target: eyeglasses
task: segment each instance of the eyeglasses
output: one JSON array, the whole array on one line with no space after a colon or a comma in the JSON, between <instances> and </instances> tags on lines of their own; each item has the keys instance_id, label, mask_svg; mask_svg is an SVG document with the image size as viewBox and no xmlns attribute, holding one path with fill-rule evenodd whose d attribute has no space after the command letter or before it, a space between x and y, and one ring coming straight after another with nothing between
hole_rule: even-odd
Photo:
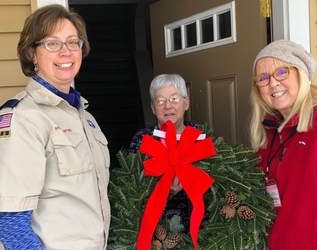
<instances>
[{"instance_id":1,"label":"eyeglasses","mask_svg":"<svg viewBox=\"0 0 317 250\"><path fill-rule=\"evenodd\" d=\"M185 97L178 95L173 95L168 98L163 97L159 97L154 99L154 104L157 106L162 106L166 105L167 101L168 102L171 104L177 104L182 100L180 99L184 99Z\"/></svg>"},{"instance_id":2,"label":"eyeglasses","mask_svg":"<svg viewBox=\"0 0 317 250\"><path fill-rule=\"evenodd\" d=\"M267 73L263 73L258 75L253 78L254 82L257 86L262 87L266 86L270 83L271 77L272 75L275 80L280 81L287 79L289 77L290 71L293 67L289 66L283 66L285 67L280 67L275 70L272 74Z\"/></svg>"},{"instance_id":3,"label":"eyeglasses","mask_svg":"<svg viewBox=\"0 0 317 250\"><path fill-rule=\"evenodd\" d=\"M45 49L50 52L56 52L60 51L63 47L65 44L69 51L78 51L82 48L83 44L83 41L80 39L70 39L65 42L58 40L45 40L37 42L35 42L35 45L40 45L44 46Z\"/></svg>"}]
</instances>

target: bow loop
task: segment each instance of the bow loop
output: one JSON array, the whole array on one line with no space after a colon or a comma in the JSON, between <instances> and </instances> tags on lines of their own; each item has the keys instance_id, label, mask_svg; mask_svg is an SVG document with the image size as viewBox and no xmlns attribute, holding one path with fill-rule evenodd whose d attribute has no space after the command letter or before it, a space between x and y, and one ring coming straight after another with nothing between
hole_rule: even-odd
<instances>
[{"instance_id":1,"label":"bow loop","mask_svg":"<svg viewBox=\"0 0 317 250\"><path fill-rule=\"evenodd\" d=\"M189 147L188 144L182 145L181 152L182 150L182 154L184 157L184 161L187 163L192 163L206 158L212 156L216 154L216 149L212 146L209 145L213 145L212 140L209 136L208 138L204 139L206 140L196 142L196 143L190 145Z\"/></svg>"},{"instance_id":2,"label":"bow loop","mask_svg":"<svg viewBox=\"0 0 317 250\"><path fill-rule=\"evenodd\" d=\"M140 146L140 152L148 155L151 157L161 157L161 156L166 154L167 150L159 141L155 140L152 136L146 135L144 135Z\"/></svg>"},{"instance_id":3,"label":"bow loop","mask_svg":"<svg viewBox=\"0 0 317 250\"><path fill-rule=\"evenodd\" d=\"M151 158L144 161L144 172L146 176L159 176L163 174L168 168L168 166L167 149L160 142L156 140L152 137L148 135L144 135L142 139L142 142L140 146L140 152L146 154L148 154Z\"/></svg>"},{"instance_id":4,"label":"bow loop","mask_svg":"<svg viewBox=\"0 0 317 250\"><path fill-rule=\"evenodd\" d=\"M182 134L181 135L180 141L180 145L190 145L194 143L196 143L195 142L200 134L201 134L201 132L193 127L187 126L184 130Z\"/></svg>"}]
</instances>

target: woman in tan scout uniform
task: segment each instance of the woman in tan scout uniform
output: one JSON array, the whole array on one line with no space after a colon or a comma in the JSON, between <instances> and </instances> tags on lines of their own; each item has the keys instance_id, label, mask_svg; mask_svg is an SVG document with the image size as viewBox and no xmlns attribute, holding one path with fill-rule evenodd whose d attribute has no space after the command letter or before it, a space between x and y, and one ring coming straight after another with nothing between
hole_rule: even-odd
<instances>
[{"instance_id":1,"label":"woman in tan scout uniform","mask_svg":"<svg viewBox=\"0 0 317 250\"><path fill-rule=\"evenodd\" d=\"M106 248L110 217L110 211L107 193L109 173L109 156L106 139L94 118L85 109L88 103L71 85L80 68L83 57L87 56L90 49L83 20L77 14L58 5L50 5L39 9L27 18L18 45L18 52L24 75L31 77L25 90L4 104L0 111L0 237L0 241L6 249L29 249L100 250Z\"/></svg>"}]
</instances>

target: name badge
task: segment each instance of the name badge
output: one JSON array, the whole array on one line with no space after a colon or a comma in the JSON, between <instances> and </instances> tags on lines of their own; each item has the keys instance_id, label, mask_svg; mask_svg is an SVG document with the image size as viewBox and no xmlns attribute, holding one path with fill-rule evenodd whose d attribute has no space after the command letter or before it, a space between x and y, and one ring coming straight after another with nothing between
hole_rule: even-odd
<instances>
[{"instance_id":1,"label":"name badge","mask_svg":"<svg viewBox=\"0 0 317 250\"><path fill-rule=\"evenodd\" d=\"M281 202L279 193L277 185L275 180L269 180L266 186L266 190L267 192L273 200L274 207L281 207Z\"/></svg>"}]
</instances>

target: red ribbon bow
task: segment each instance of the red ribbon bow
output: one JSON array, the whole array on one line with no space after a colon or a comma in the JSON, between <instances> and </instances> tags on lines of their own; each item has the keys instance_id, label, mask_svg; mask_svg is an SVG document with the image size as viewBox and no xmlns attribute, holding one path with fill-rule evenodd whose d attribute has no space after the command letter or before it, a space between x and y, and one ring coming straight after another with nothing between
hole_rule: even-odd
<instances>
[{"instance_id":1,"label":"red ribbon bow","mask_svg":"<svg viewBox=\"0 0 317 250\"><path fill-rule=\"evenodd\" d=\"M200 141L195 142L202 131L189 126L185 127L178 144L176 141L176 132L174 124L168 120L162 127L166 134L166 146L148 135L144 135L140 148L141 152L150 156L150 159L144 161L144 172L146 176L161 176L147 202L141 223L137 243L137 250L150 250L152 238L157 224L166 205L169 193L174 177L177 176L185 192L189 198L193 207L190 220L190 233L195 250L198 250L198 233L200 225L204 215L205 209L203 195L214 182L214 179L202 170L192 165L192 163L207 157L215 155L216 151L210 137Z\"/></svg>"}]
</instances>

